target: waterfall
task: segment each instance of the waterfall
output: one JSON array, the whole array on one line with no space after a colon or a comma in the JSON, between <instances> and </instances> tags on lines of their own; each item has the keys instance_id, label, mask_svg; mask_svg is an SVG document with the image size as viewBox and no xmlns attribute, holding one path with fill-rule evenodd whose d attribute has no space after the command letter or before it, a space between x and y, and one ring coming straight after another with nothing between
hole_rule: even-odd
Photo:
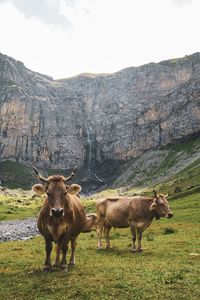
<instances>
[{"instance_id":1,"label":"waterfall","mask_svg":"<svg viewBox=\"0 0 200 300\"><path fill-rule=\"evenodd\" d=\"M95 172L93 172L91 167L92 159L92 140L93 142L91 135L91 130L89 126L85 123L85 125L87 136L88 152L89 150L88 157L88 163L87 165L89 176L93 175L97 180L98 181L102 183L105 183L102 179L97 176Z\"/></svg>"},{"instance_id":2,"label":"waterfall","mask_svg":"<svg viewBox=\"0 0 200 300\"><path fill-rule=\"evenodd\" d=\"M89 146L89 150L88 161L88 170L90 176L91 173L91 168L92 152L92 142L89 129L87 125L88 124L85 124L87 136L87 142Z\"/></svg>"},{"instance_id":3,"label":"waterfall","mask_svg":"<svg viewBox=\"0 0 200 300\"><path fill-rule=\"evenodd\" d=\"M99 182L104 183L106 183L104 181L99 178L96 174L97 173L93 173L95 177Z\"/></svg>"}]
</instances>

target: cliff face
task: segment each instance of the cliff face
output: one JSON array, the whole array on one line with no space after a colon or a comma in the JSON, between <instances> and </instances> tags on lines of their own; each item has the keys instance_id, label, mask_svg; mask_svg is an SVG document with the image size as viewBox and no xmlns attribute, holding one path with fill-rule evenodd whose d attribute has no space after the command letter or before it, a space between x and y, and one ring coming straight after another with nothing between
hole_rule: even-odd
<instances>
[{"instance_id":1,"label":"cliff face","mask_svg":"<svg viewBox=\"0 0 200 300\"><path fill-rule=\"evenodd\" d=\"M43 167L60 168L72 167L76 164L81 165L85 164L90 172L95 165L100 164L108 160L125 160L131 157L135 157L149 149L155 149L184 138L190 135L200 132L200 52L180 59L165 61L156 64L152 63L136 68L132 67L113 74L98 75L84 74L72 78L60 80L54 80L47 76L28 70L22 63L4 55L0 55L0 160L11 159L28 164L32 164Z\"/></svg>"}]
</instances>

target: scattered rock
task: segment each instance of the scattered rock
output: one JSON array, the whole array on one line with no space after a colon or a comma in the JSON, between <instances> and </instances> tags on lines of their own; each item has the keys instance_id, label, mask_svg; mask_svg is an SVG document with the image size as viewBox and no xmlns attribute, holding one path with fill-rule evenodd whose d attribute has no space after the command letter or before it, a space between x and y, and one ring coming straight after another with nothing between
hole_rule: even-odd
<instances>
[{"instance_id":1,"label":"scattered rock","mask_svg":"<svg viewBox=\"0 0 200 300\"><path fill-rule=\"evenodd\" d=\"M36 219L32 218L29 218L24 220L8 221L0 221L0 242L10 241L15 240L26 240L31 238L37 235L39 235L39 232L36 225Z\"/></svg>"},{"instance_id":2,"label":"scattered rock","mask_svg":"<svg viewBox=\"0 0 200 300\"><path fill-rule=\"evenodd\" d=\"M174 189L174 193L178 193L182 192L182 188L181 187L177 187Z\"/></svg>"}]
</instances>

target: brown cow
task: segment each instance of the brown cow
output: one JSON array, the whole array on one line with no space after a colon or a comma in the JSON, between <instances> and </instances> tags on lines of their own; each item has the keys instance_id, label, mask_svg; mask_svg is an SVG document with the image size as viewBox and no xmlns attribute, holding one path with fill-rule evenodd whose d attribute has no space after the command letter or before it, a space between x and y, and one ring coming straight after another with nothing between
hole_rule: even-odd
<instances>
[{"instance_id":1,"label":"brown cow","mask_svg":"<svg viewBox=\"0 0 200 300\"><path fill-rule=\"evenodd\" d=\"M142 233L145 229L149 227L152 222L154 218L158 219L161 217L167 217L169 218L173 216L166 198L169 195L157 194L154 190L154 197L144 197L140 196L128 197L108 198L97 201L96 205L97 213L97 224L98 244L98 248L101 249L102 247L101 239L102 231L104 231L106 240L106 248L110 248L109 232L112 227L119 228L125 228L130 227L131 232L132 236L132 252L136 251L136 233L137 231L138 246L137 251L142 251L141 238L142 240Z\"/></svg>"},{"instance_id":2,"label":"brown cow","mask_svg":"<svg viewBox=\"0 0 200 300\"><path fill-rule=\"evenodd\" d=\"M86 217L86 224L82 231L83 232L87 232L94 231L96 230L97 220L97 214L95 213L89 213L91 214L87 214Z\"/></svg>"},{"instance_id":3,"label":"brown cow","mask_svg":"<svg viewBox=\"0 0 200 300\"><path fill-rule=\"evenodd\" d=\"M40 195L46 193L47 196L39 214L37 225L40 232L44 237L46 249L46 258L44 266L45 271L52 270L51 262L52 240L57 244L56 251L55 267L60 267L65 270L67 270L66 256L69 242L71 241L71 246L72 250L69 265L75 265L75 258L76 238L85 228L87 224L86 214L85 213L84 208L80 200L77 196L81 189L80 185L74 184L69 185L65 184L74 176L75 168L70 176L66 178L63 176L55 175L45 178L40 175L36 168L34 168L38 179L43 183L41 184L37 184L32 187L34 192ZM60 262L60 254L62 250L62 258Z\"/></svg>"}]
</instances>

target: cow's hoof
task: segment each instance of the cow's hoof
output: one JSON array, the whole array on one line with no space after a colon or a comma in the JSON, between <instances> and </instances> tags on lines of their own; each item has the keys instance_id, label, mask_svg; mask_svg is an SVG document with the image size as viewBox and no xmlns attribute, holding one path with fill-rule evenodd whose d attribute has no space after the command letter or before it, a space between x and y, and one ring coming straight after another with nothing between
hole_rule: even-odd
<instances>
[{"instance_id":1,"label":"cow's hoof","mask_svg":"<svg viewBox=\"0 0 200 300\"><path fill-rule=\"evenodd\" d=\"M68 272L68 267L65 263L64 265L60 265L60 267L64 272Z\"/></svg>"},{"instance_id":2,"label":"cow's hoof","mask_svg":"<svg viewBox=\"0 0 200 300\"><path fill-rule=\"evenodd\" d=\"M139 248L138 247L137 252L143 252L143 248Z\"/></svg>"},{"instance_id":3,"label":"cow's hoof","mask_svg":"<svg viewBox=\"0 0 200 300\"><path fill-rule=\"evenodd\" d=\"M97 251L99 251L103 250L103 247L97 247Z\"/></svg>"},{"instance_id":4,"label":"cow's hoof","mask_svg":"<svg viewBox=\"0 0 200 300\"><path fill-rule=\"evenodd\" d=\"M54 263L53 266L53 268L59 268L61 266L57 263Z\"/></svg>"},{"instance_id":5,"label":"cow's hoof","mask_svg":"<svg viewBox=\"0 0 200 300\"><path fill-rule=\"evenodd\" d=\"M136 253L137 250L135 248L131 250L132 253Z\"/></svg>"},{"instance_id":6,"label":"cow's hoof","mask_svg":"<svg viewBox=\"0 0 200 300\"><path fill-rule=\"evenodd\" d=\"M75 262L69 262L68 267L71 268L75 266Z\"/></svg>"},{"instance_id":7,"label":"cow's hoof","mask_svg":"<svg viewBox=\"0 0 200 300\"><path fill-rule=\"evenodd\" d=\"M112 249L112 247L110 246L106 246L107 251L108 250Z\"/></svg>"},{"instance_id":8,"label":"cow's hoof","mask_svg":"<svg viewBox=\"0 0 200 300\"><path fill-rule=\"evenodd\" d=\"M52 270L52 266L50 265L46 265L43 267L43 271L46 272L50 272Z\"/></svg>"}]
</instances>

